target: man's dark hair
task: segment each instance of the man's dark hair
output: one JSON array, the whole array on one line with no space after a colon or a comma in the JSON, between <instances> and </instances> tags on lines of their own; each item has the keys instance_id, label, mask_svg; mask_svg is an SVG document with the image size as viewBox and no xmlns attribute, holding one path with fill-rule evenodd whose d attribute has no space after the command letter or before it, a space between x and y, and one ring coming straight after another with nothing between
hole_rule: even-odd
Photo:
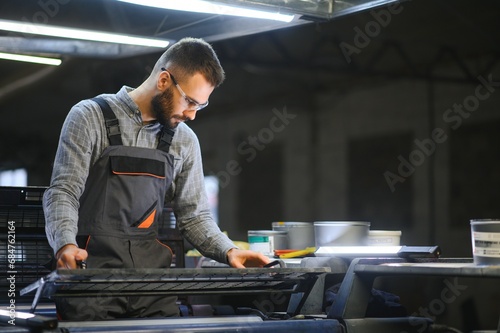
<instances>
[{"instance_id":1,"label":"man's dark hair","mask_svg":"<svg viewBox=\"0 0 500 333\"><path fill-rule=\"evenodd\" d=\"M161 67L164 67L171 71L177 80L181 82L188 77L200 72L212 86L217 87L225 80L225 74L217 56L211 45L202 39L192 38L188 37L181 40L174 44L163 53L155 65L153 72L157 73L161 71Z\"/></svg>"}]
</instances>

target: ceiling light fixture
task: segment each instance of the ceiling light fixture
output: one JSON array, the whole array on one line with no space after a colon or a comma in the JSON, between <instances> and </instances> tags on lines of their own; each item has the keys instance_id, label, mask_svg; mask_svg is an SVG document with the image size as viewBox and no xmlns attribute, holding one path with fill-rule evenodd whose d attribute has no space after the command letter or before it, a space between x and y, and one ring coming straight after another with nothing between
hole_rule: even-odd
<instances>
[{"instance_id":1,"label":"ceiling light fixture","mask_svg":"<svg viewBox=\"0 0 500 333\"><path fill-rule=\"evenodd\" d=\"M211 3L207 1L195 0L184 0L180 1L176 0L118 0L120 1L140 5L159 8L184 11L222 15L228 15L248 17L253 18L268 19L286 22L291 22L295 16L258 10L248 9L230 6Z\"/></svg>"},{"instance_id":2,"label":"ceiling light fixture","mask_svg":"<svg viewBox=\"0 0 500 333\"><path fill-rule=\"evenodd\" d=\"M0 30L4 30L26 34L42 35L47 36L67 38L103 42L113 43L134 45L151 47L166 48L169 44L169 42L164 40L136 37L118 34L99 32L88 30L69 28L52 26L25 22L21 22L6 20L0 20Z\"/></svg>"},{"instance_id":3,"label":"ceiling light fixture","mask_svg":"<svg viewBox=\"0 0 500 333\"><path fill-rule=\"evenodd\" d=\"M22 55L18 54L4 53L0 52L0 59L19 61L35 63L55 66L59 66L62 62L60 59L34 56Z\"/></svg>"}]
</instances>

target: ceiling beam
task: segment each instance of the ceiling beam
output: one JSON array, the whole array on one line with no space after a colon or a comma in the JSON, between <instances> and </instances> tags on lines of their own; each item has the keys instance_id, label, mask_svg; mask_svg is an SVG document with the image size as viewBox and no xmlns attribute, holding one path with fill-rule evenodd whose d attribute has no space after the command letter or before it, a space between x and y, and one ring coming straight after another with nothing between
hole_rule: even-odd
<instances>
[{"instance_id":1,"label":"ceiling beam","mask_svg":"<svg viewBox=\"0 0 500 333\"><path fill-rule=\"evenodd\" d=\"M39 55L60 55L80 57L105 58L122 58L158 52L157 48L121 44L64 39L48 38L34 38L12 37L0 37L0 51L12 53L17 53Z\"/></svg>"}]
</instances>

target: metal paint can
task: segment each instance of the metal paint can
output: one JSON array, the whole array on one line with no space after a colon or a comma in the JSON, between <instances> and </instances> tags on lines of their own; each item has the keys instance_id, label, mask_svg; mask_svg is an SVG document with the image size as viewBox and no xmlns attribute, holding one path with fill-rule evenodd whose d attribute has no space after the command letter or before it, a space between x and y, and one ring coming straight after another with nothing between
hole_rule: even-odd
<instances>
[{"instance_id":1,"label":"metal paint can","mask_svg":"<svg viewBox=\"0 0 500 333\"><path fill-rule=\"evenodd\" d=\"M288 239L288 249L292 249L301 250L306 248L315 246L315 239L314 228L313 223L307 222L285 222L279 221L272 223L272 229L278 231L286 231Z\"/></svg>"},{"instance_id":2,"label":"metal paint can","mask_svg":"<svg viewBox=\"0 0 500 333\"><path fill-rule=\"evenodd\" d=\"M287 231L259 230L248 230L248 237L249 249L253 251L260 252L265 255L274 255L274 250L283 249L287 249Z\"/></svg>"},{"instance_id":3,"label":"metal paint can","mask_svg":"<svg viewBox=\"0 0 500 333\"><path fill-rule=\"evenodd\" d=\"M314 224L316 247L318 248L324 246L362 246L367 245L370 225L370 222L362 221L316 221Z\"/></svg>"}]
</instances>

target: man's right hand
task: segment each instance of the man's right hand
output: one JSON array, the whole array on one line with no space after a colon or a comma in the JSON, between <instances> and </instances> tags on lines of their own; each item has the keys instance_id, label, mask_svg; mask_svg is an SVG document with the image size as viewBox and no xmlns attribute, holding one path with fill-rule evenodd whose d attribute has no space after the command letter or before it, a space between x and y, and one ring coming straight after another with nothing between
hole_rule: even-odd
<instances>
[{"instance_id":1,"label":"man's right hand","mask_svg":"<svg viewBox=\"0 0 500 333\"><path fill-rule=\"evenodd\" d=\"M88 255L87 251L83 249L78 248L75 244L68 244L59 249L56 255L57 260L56 267L58 269L74 269L78 268L77 261L84 261L87 259Z\"/></svg>"}]
</instances>

